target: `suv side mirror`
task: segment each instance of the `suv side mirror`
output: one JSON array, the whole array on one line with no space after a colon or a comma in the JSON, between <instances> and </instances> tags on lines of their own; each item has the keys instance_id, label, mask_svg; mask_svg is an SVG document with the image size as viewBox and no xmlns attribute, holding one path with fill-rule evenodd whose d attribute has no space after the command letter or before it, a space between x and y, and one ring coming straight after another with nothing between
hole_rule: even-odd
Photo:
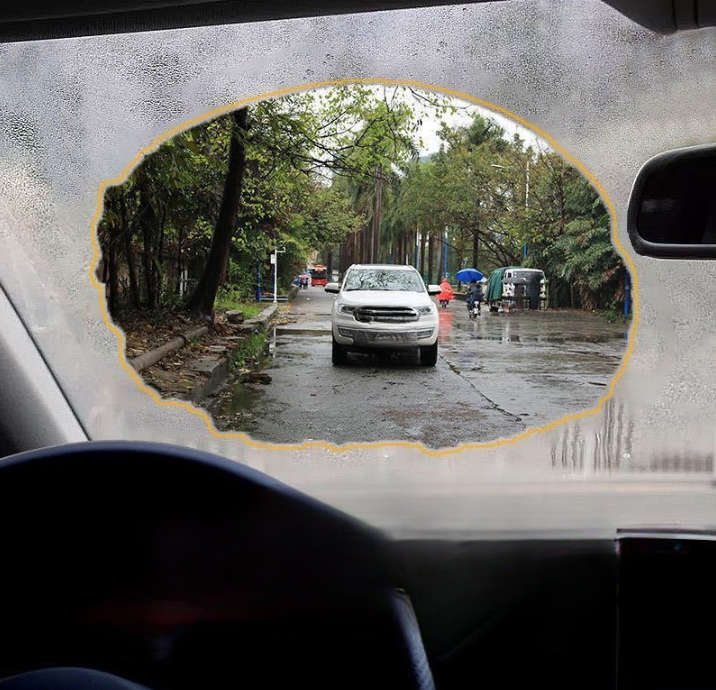
<instances>
[{"instance_id":1,"label":"suv side mirror","mask_svg":"<svg viewBox=\"0 0 716 690\"><path fill-rule=\"evenodd\" d=\"M650 159L639 172L633 187L628 208L627 227L631 242L638 254L662 258L695 259L716 258L716 197L713 191L716 187L716 145L707 145L667 152Z\"/></svg>"},{"instance_id":2,"label":"suv side mirror","mask_svg":"<svg viewBox=\"0 0 716 690\"><path fill-rule=\"evenodd\" d=\"M441 287L437 285L431 284L432 285L428 285L428 294L431 295L437 295L441 293L442 291Z\"/></svg>"},{"instance_id":3,"label":"suv side mirror","mask_svg":"<svg viewBox=\"0 0 716 690\"><path fill-rule=\"evenodd\" d=\"M340 284L338 283L330 282L332 283L327 283L324 288L325 292L337 294L340 292Z\"/></svg>"}]
</instances>

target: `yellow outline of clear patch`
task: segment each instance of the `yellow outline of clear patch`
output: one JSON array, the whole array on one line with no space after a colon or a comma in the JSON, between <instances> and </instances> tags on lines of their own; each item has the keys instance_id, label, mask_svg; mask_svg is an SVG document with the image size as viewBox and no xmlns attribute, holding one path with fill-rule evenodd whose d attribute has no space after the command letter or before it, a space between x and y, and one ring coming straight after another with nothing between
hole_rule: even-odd
<instances>
[{"instance_id":1,"label":"yellow outline of clear patch","mask_svg":"<svg viewBox=\"0 0 716 690\"><path fill-rule=\"evenodd\" d=\"M544 433L572 421L596 415L607 401L613 397L615 387L624 372L633 352L636 328L639 322L639 282L633 262L617 236L616 211L605 190L593 174L579 161L558 145L552 137L525 119L489 102L449 89L410 80L356 78L324 81L275 91L252 97L218 108L175 127L156 138L139 152L117 177L102 182L97 193L97 207L91 222L91 238L93 249L93 258L89 268L90 280L97 291L102 314L108 329L117 336L119 363L143 392L151 396L156 405L181 408L203 420L210 434L217 438L233 438L241 440L250 447L271 450L304 450L319 448L337 452L370 448L406 448L418 450L427 456L442 456L472 449L491 449L515 443L534 435ZM633 316L628 335L628 345L620 366L611 381L606 395L599 399L594 408L567 415L542 427L531 428L514 436L487 442L465 443L451 448L431 449L419 442L391 441L369 442L357 442L340 445L322 441L310 441L292 444L274 444L259 441L242 432L221 432L216 429L209 414L187 402L161 398L158 393L144 383L141 377L125 359L125 334L110 320L103 287L96 276L96 270L101 256L96 229L103 210L103 199L106 188L123 183L144 156L175 135L203 122L234 110L244 105L279 96L320 88L353 83L407 86L441 93L461 99L501 114L524 126L549 143L551 147L585 175L599 193L608 208L611 220L611 240L630 272L632 283Z\"/></svg>"}]
</instances>

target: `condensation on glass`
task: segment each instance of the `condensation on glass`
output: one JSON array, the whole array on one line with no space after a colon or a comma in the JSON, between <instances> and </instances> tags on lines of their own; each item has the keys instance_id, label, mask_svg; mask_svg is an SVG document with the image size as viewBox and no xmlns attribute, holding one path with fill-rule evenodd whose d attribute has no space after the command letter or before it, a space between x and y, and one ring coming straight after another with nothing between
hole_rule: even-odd
<instances>
[{"instance_id":1,"label":"condensation on glass","mask_svg":"<svg viewBox=\"0 0 716 690\"><path fill-rule=\"evenodd\" d=\"M613 398L599 413L509 445L441 457L425 457L418 449L387 447L333 453L326 450L286 451L249 448L241 440L212 438L203 421L181 409L157 406L118 365L118 342L102 320L97 293L88 280L93 251L88 237L101 181L117 176L141 148L172 127L244 98L326 80L353 78L411 80L441 86L497 104L542 128L593 172L617 207L617 234L627 248L626 211L631 183L643 162L661 151L712 140L712 105L716 91L716 43L712 29L666 37L651 34L596 0L525 1L45 42L3 45L0 54L0 276L93 438L134 438L194 445L243 461L390 529L475 529L541 525L546 531L581 525L539 499L530 515L515 515L489 491L490 484L533 480L549 483L558 477L700 469L697 475L712 469L715 325L714 302L704 296L704 286L715 284L716 268L712 263L674 265L631 255L637 270L640 296L640 319L633 356ZM681 514L655 490L638 500L609 497L594 508L605 526L638 522L647 514L664 522ZM709 512L697 494L689 499L696 517L708 521Z\"/></svg>"}]
</instances>

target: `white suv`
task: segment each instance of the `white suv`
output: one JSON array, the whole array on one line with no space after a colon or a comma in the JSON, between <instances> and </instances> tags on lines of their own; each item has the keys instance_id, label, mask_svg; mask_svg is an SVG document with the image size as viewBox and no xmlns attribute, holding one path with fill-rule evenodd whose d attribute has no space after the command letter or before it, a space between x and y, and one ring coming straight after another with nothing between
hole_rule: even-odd
<instances>
[{"instance_id":1,"label":"white suv","mask_svg":"<svg viewBox=\"0 0 716 690\"><path fill-rule=\"evenodd\" d=\"M404 350L419 350L421 365L434 367L437 361L439 312L430 296L440 293L440 286L432 285L427 289L418 271L410 266L377 264L373 265L353 265L347 271L342 284L328 283L324 290L338 295L334 303L331 316L333 341L332 360L334 365L345 364L347 351L373 351L379 349Z\"/></svg>"}]
</instances>

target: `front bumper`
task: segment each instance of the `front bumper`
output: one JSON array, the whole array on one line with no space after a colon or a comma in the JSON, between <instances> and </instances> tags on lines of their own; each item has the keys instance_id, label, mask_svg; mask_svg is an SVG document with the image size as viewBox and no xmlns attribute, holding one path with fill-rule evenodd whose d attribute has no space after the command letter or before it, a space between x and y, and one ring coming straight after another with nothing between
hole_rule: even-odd
<instances>
[{"instance_id":1,"label":"front bumper","mask_svg":"<svg viewBox=\"0 0 716 690\"><path fill-rule=\"evenodd\" d=\"M362 350L369 349L413 349L420 347L433 345L438 337L438 318L421 318L418 322L407 324L396 324L380 323L362 324L351 318L334 320L332 327L333 336L337 343L349 347Z\"/></svg>"}]
</instances>

